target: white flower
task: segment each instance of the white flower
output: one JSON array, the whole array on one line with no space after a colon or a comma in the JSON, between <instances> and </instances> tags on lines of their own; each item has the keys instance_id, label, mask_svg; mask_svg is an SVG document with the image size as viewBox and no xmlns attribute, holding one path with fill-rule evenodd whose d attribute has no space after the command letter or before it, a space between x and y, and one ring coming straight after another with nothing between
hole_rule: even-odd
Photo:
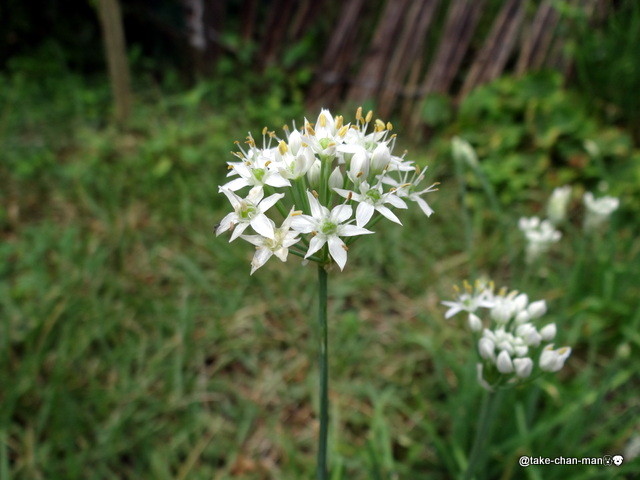
<instances>
[{"instance_id":1,"label":"white flower","mask_svg":"<svg viewBox=\"0 0 640 480\"><path fill-rule=\"evenodd\" d=\"M495 358L495 345L493 340L487 337L482 337L478 342L478 347L479 355L484 359L493 361Z\"/></svg>"},{"instance_id":2,"label":"white flower","mask_svg":"<svg viewBox=\"0 0 640 480\"><path fill-rule=\"evenodd\" d=\"M356 223L358 227L363 227L369 222L375 211L377 211L388 219L401 225L401 221L398 218L385 204L387 203L397 208L406 209L407 207L406 203L393 192L384 193L381 182L377 186L371 187L365 180L358 185L360 193L338 188L334 189L339 195L345 198L350 198L359 203L356 212Z\"/></svg>"},{"instance_id":3,"label":"white flower","mask_svg":"<svg viewBox=\"0 0 640 480\"><path fill-rule=\"evenodd\" d=\"M556 372L560 370L571 353L571 347L563 347L553 351L553 346L552 343L543 349L539 362L540 367L543 371Z\"/></svg>"},{"instance_id":4,"label":"white flower","mask_svg":"<svg viewBox=\"0 0 640 480\"><path fill-rule=\"evenodd\" d=\"M345 223L352 216L352 207L343 204L336 206L331 210L321 205L314 195L307 191L307 195L312 215L302 215L295 217L292 222L292 228L301 233L313 233L305 259L322 248L328 242L329 252L342 271L347 260L347 248L340 237L361 235L374 233L366 229Z\"/></svg>"},{"instance_id":5,"label":"white flower","mask_svg":"<svg viewBox=\"0 0 640 480\"><path fill-rule=\"evenodd\" d=\"M527 308L527 313L529 314L530 318L535 319L539 318L545 314L547 310L546 301L544 300L540 300L531 303Z\"/></svg>"},{"instance_id":6,"label":"white flower","mask_svg":"<svg viewBox=\"0 0 640 480\"><path fill-rule=\"evenodd\" d=\"M264 265L273 254L283 262L286 262L288 254L289 247L295 244L300 240L297 232L290 230L294 211L292 210L289 216L287 216L280 227L274 229L274 239L259 235L243 235L241 238L251 243L257 247L251 263L251 275L259 268Z\"/></svg>"},{"instance_id":7,"label":"white flower","mask_svg":"<svg viewBox=\"0 0 640 480\"><path fill-rule=\"evenodd\" d=\"M531 358L526 357L524 358L516 358L513 360L513 364L516 375L520 378L527 378L531 374L534 364Z\"/></svg>"},{"instance_id":8,"label":"white flower","mask_svg":"<svg viewBox=\"0 0 640 480\"><path fill-rule=\"evenodd\" d=\"M514 366L510 356L507 351L503 350L498 355L496 361L496 366L499 371L504 374L506 373L510 373L514 371Z\"/></svg>"},{"instance_id":9,"label":"white flower","mask_svg":"<svg viewBox=\"0 0 640 480\"><path fill-rule=\"evenodd\" d=\"M542 340L547 341L551 341L555 336L557 332L557 329L555 323L550 323L544 327L540 330L540 334L542 338Z\"/></svg>"},{"instance_id":10,"label":"white flower","mask_svg":"<svg viewBox=\"0 0 640 480\"><path fill-rule=\"evenodd\" d=\"M239 177L222 186L221 188L230 191L236 191L246 186L257 187L261 189L266 185L278 188L292 185L289 181L283 177L279 172L273 169L276 165L272 165L275 157L275 151L267 150L262 150L252 161L242 162L228 162L231 169L230 175L238 175Z\"/></svg>"},{"instance_id":11,"label":"white flower","mask_svg":"<svg viewBox=\"0 0 640 480\"><path fill-rule=\"evenodd\" d=\"M470 167L475 168L479 165L478 159L475 151L469 142L459 137L455 136L452 140L452 149L453 157L457 160L468 164Z\"/></svg>"},{"instance_id":12,"label":"white flower","mask_svg":"<svg viewBox=\"0 0 640 480\"><path fill-rule=\"evenodd\" d=\"M586 208L586 214L584 222L584 229L587 231L591 231L598 228L607 221L610 216L619 206L619 199L614 197L607 196L595 199L591 192L586 192L583 197L583 201Z\"/></svg>"},{"instance_id":13,"label":"white flower","mask_svg":"<svg viewBox=\"0 0 640 480\"><path fill-rule=\"evenodd\" d=\"M457 285L455 288L458 293L456 301L442 301L441 303L449 308L445 314L446 319L450 318L460 312L464 311L472 313L481 308L490 308L494 306L493 296L490 288L488 288L480 282L476 282L475 288L473 288L467 283L465 283L465 291L461 293Z\"/></svg>"},{"instance_id":14,"label":"white flower","mask_svg":"<svg viewBox=\"0 0 640 480\"><path fill-rule=\"evenodd\" d=\"M479 332L482 328L482 323L480 318L475 314L471 312L468 317L468 324L471 330L475 332Z\"/></svg>"},{"instance_id":15,"label":"white flower","mask_svg":"<svg viewBox=\"0 0 640 480\"><path fill-rule=\"evenodd\" d=\"M435 191L437 191L437 183L435 183L426 188L420 190L419 185L421 183L425 176L426 169L419 173L421 171L415 166L415 173L413 177L410 181L407 181L406 173L403 179L402 183L396 181L388 177L384 177L383 181L397 187L397 197L406 198L411 201L416 202L423 212L428 217L435 212L422 197L422 195Z\"/></svg>"},{"instance_id":16,"label":"white flower","mask_svg":"<svg viewBox=\"0 0 640 480\"><path fill-rule=\"evenodd\" d=\"M547 215L549 219L553 224L557 225L563 222L565 218L572 191L571 186L567 185L561 187L555 188L549 200L547 207Z\"/></svg>"},{"instance_id":17,"label":"white flower","mask_svg":"<svg viewBox=\"0 0 640 480\"><path fill-rule=\"evenodd\" d=\"M552 244L559 241L561 237L561 233L555 229L553 225L550 221L546 220L541 221L538 217L532 217L530 218L521 218L519 221L519 228L524 234L527 241L526 254L526 259L527 263L532 263L548 250Z\"/></svg>"},{"instance_id":18,"label":"white flower","mask_svg":"<svg viewBox=\"0 0 640 480\"><path fill-rule=\"evenodd\" d=\"M276 238L273 223L264 213L285 195L283 194L275 194L263 199L264 194L262 188L256 187L251 190L245 199L241 198L233 192L222 187L219 190L226 195L229 200L234 210L223 218L216 230L217 236L228 230L233 229L230 242L240 236L249 225L259 234L272 239Z\"/></svg>"}]
</instances>

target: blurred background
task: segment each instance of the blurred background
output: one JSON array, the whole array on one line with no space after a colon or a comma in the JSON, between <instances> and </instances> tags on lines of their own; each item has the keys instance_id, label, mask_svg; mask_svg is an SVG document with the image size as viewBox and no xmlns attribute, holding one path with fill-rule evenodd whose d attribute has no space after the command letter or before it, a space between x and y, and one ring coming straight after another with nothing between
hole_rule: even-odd
<instances>
[{"instance_id":1,"label":"blurred background","mask_svg":"<svg viewBox=\"0 0 640 480\"><path fill-rule=\"evenodd\" d=\"M445 319L440 301L452 298L452 285L482 275L549 303L548 318L558 324L558 342L574 346L574 353L561 373L505 395L498 417L499 428L478 478L610 478L611 467L517 467L518 455L596 457L623 453L629 460L617 473L632 479L640 449L638 353L640 346L640 221L640 3L635 0L263 0L52 0L44 2L3 0L0 9L0 479L299 479L313 476L317 429L314 271L292 258L285 265L273 260L250 278L252 247L214 237L213 227L230 208L218 191L236 141L267 126L282 136L282 125L314 120L322 106L350 121L358 105L393 124L398 137L396 155L404 150L441 188L427 199L437 212L428 220L419 212L402 212L403 229L380 222L374 235L353 246L345 273L330 276L332 426L330 455L334 479L455 478L464 467L474 433L481 392L475 381L474 344L463 323ZM540 264L526 265L519 216L543 215L552 189L567 183L574 187L562 240ZM593 236L581 232L585 191L618 197L621 203L607 227ZM466 139L477 152L478 164L453 160L451 138Z\"/></svg>"}]
</instances>

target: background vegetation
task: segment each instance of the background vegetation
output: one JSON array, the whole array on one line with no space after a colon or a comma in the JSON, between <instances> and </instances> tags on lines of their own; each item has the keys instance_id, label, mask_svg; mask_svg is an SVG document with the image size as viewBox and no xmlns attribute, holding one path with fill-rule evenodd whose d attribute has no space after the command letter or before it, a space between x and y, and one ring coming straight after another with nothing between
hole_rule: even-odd
<instances>
[{"instance_id":1,"label":"background vegetation","mask_svg":"<svg viewBox=\"0 0 640 480\"><path fill-rule=\"evenodd\" d=\"M33 41L31 49L6 54L0 81L0 423L0 478L30 479L217 479L310 478L314 467L317 426L314 306L314 274L294 258L284 264L274 261L249 277L250 247L214 237L213 228L229 207L216 189L223 181L233 142L267 125L274 129L306 114L303 102L316 47L309 40L294 78L276 65L257 74L229 56L213 77L190 83L178 65L164 66L145 48L131 50L137 104L131 119L123 128L111 123L109 84L97 67L70 60L81 54L56 35L49 41ZM586 82L612 82L590 76L586 42L574 44L581 73L572 84L553 72L502 78L474 91L455 110L446 100L429 114L431 140L410 144L401 124L395 125L401 144L442 188L428 199L437 213L427 220L417 211L403 212L403 229L380 222L376 234L353 247L346 272L330 276L331 400L331 461L334 479L455 478L466 464L482 393L475 380L473 344L462 319L445 321L440 301L452 297L451 285L483 275L549 303L548 320L558 323L558 342L573 346L574 352L561 373L503 395L485 465L477 478L583 479L630 478L638 471L640 400L638 370L640 318L639 161L635 117L623 113L637 98L637 82L626 76L614 98L586 88ZM517 218L542 213L552 188L567 183L574 185L569 224L547 260L528 268L523 261L523 240L517 228ZM588 190L619 196L622 203L607 229L591 237L581 233L581 193ZM620 453L628 457L623 467L518 467L518 456L598 457ZM454 164L449 141L458 134L477 147L479 168ZM618 55L603 54L596 66L610 72L633 55L632 46ZM614 45L617 37L605 28L590 34ZM632 8L614 21L639 21L640 13Z\"/></svg>"}]
</instances>

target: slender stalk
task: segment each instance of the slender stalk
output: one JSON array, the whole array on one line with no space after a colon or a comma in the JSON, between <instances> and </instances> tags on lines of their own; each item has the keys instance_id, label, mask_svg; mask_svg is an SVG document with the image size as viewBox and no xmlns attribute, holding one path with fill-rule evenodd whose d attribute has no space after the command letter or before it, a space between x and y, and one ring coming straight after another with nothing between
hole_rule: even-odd
<instances>
[{"instance_id":1,"label":"slender stalk","mask_svg":"<svg viewBox=\"0 0 640 480\"><path fill-rule=\"evenodd\" d=\"M483 398L479 416L477 429L466 470L463 476L464 480L471 480L478 466L485 455L485 445L489 444L490 438L491 424L493 423L496 398L496 392L485 392Z\"/></svg>"},{"instance_id":2,"label":"slender stalk","mask_svg":"<svg viewBox=\"0 0 640 480\"><path fill-rule=\"evenodd\" d=\"M317 480L328 480L327 463L328 414L328 339L327 316L327 272L321 263L318 267L318 290L319 294L318 301L319 307L318 311L319 333L320 340L319 349L319 357L320 415L319 443L317 461Z\"/></svg>"}]
</instances>

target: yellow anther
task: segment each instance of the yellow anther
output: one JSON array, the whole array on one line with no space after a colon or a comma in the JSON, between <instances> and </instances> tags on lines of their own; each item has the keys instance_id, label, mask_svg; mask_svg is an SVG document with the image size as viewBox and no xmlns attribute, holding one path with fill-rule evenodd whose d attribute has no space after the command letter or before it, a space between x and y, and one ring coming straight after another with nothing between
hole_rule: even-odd
<instances>
[{"instance_id":1,"label":"yellow anther","mask_svg":"<svg viewBox=\"0 0 640 480\"><path fill-rule=\"evenodd\" d=\"M360 105L357 109L355 117L357 121L358 120L359 121L363 119L362 114L362 108Z\"/></svg>"},{"instance_id":2,"label":"yellow anther","mask_svg":"<svg viewBox=\"0 0 640 480\"><path fill-rule=\"evenodd\" d=\"M338 115L335 119L335 126L337 129L341 129L343 125L343 117L342 115Z\"/></svg>"},{"instance_id":3,"label":"yellow anther","mask_svg":"<svg viewBox=\"0 0 640 480\"><path fill-rule=\"evenodd\" d=\"M307 124L305 127L307 131L308 134L312 136L315 136L315 132L311 124Z\"/></svg>"},{"instance_id":4,"label":"yellow anther","mask_svg":"<svg viewBox=\"0 0 640 480\"><path fill-rule=\"evenodd\" d=\"M284 131L289 131L289 126L285 124L282 128Z\"/></svg>"},{"instance_id":5,"label":"yellow anther","mask_svg":"<svg viewBox=\"0 0 640 480\"><path fill-rule=\"evenodd\" d=\"M319 198L319 193L318 195L317 191L313 190L311 192L312 194L316 199Z\"/></svg>"},{"instance_id":6,"label":"yellow anther","mask_svg":"<svg viewBox=\"0 0 640 480\"><path fill-rule=\"evenodd\" d=\"M276 135L274 131L269 131L271 132L268 132L269 137L272 138L276 138Z\"/></svg>"},{"instance_id":7,"label":"yellow anther","mask_svg":"<svg viewBox=\"0 0 640 480\"><path fill-rule=\"evenodd\" d=\"M472 291L472 288L470 284L467 280L464 280L463 282L463 286L465 290L469 293L473 292Z\"/></svg>"},{"instance_id":8,"label":"yellow anther","mask_svg":"<svg viewBox=\"0 0 640 480\"><path fill-rule=\"evenodd\" d=\"M353 193L354 192L349 192L348 194L347 201L350 201L352 199Z\"/></svg>"},{"instance_id":9,"label":"yellow anther","mask_svg":"<svg viewBox=\"0 0 640 480\"><path fill-rule=\"evenodd\" d=\"M268 131L268 127L266 125L262 130L262 135L266 135Z\"/></svg>"},{"instance_id":10,"label":"yellow anther","mask_svg":"<svg viewBox=\"0 0 640 480\"><path fill-rule=\"evenodd\" d=\"M269 161L265 162L264 166L265 168L269 166L272 162L271 160L267 160Z\"/></svg>"},{"instance_id":11,"label":"yellow anther","mask_svg":"<svg viewBox=\"0 0 640 480\"><path fill-rule=\"evenodd\" d=\"M457 294L459 294L460 293L460 289L458 285L456 284L454 284L453 287L454 292Z\"/></svg>"},{"instance_id":12,"label":"yellow anther","mask_svg":"<svg viewBox=\"0 0 640 480\"><path fill-rule=\"evenodd\" d=\"M301 215L304 213L300 210L296 210L291 212L290 216L296 216Z\"/></svg>"},{"instance_id":13,"label":"yellow anther","mask_svg":"<svg viewBox=\"0 0 640 480\"><path fill-rule=\"evenodd\" d=\"M228 165L227 169L229 170L233 170L234 168L234 166L230 165Z\"/></svg>"},{"instance_id":14,"label":"yellow anther","mask_svg":"<svg viewBox=\"0 0 640 480\"><path fill-rule=\"evenodd\" d=\"M371 120L373 115L373 111L369 110L367 114L365 119L368 124Z\"/></svg>"},{"instance_id":15,"label":"yellow anther","mask_svg":"<svg viewBox=\"0 0 640 480\"><path fill-rule=\"evenodd\" d=\"M415 171L417 175L420 175L421 171L419 165L416 165L415 167Z\"/></svg>"},{"instance_id":16,"label":"yellow anther","mask_svg":"<svg viewBox=\"0 0 640 480\"><path fill-rule=\"evenodd\" d=\"M342 247L346 252L347 250L348 252L349 248L347 245L343 244ZM562 351L561 353L563 353Z\"/></svg>"},{"instance_id":17,"label":"yellow anther","mask_svg":"<svg viewBox=\"0 0 640 480\"><path fill-rule=\"evenodd\" d=\"M327 121L325 115L322 113L321 113L318 118L318 122L321 127L326 127L326 123Z\"/></svg>"},{"instance_id":18,"label":"yellow anther","mask_svg":"<svg viewBox=\"0 0 640 480\"><path fill-rule=\"evenodd\" d=\"M387 130L391 131L392 129L393 131L393 126L391 122L387 122L386 126Z\"/></svg>"},{"instance_id":19,"label":"yellow anther","mask_svg":"<svg viewBox=\"0 0 640 480\"><path fill-rule=\"evenodd\" d=\"M288 147L286 143L282 140L279 142L278 149L281 155L283 155L288 151Z\"/></svg>"},{"instance_id":20,"label":"yellow anther","mask_svg":"<svg viewBox=\"0 0 640 480\"><path fill-rule=\"evenodd\" d=\"M339 129L338 134L340 137L344 137L348 131L349 129L349 127L347 126L343 126Z\"/></svg>"},{"instance_id":21,"label":"yellow anther","mask_svg":"<svg viewBox=\"0 0 640 480\"><path fill-rule=\"evenodd\" d=\"M358 178L362 176L363 174L364 176L364 172L362 171L360 171L356 176L356 178Z\"/></svg>"}]
</instances>

